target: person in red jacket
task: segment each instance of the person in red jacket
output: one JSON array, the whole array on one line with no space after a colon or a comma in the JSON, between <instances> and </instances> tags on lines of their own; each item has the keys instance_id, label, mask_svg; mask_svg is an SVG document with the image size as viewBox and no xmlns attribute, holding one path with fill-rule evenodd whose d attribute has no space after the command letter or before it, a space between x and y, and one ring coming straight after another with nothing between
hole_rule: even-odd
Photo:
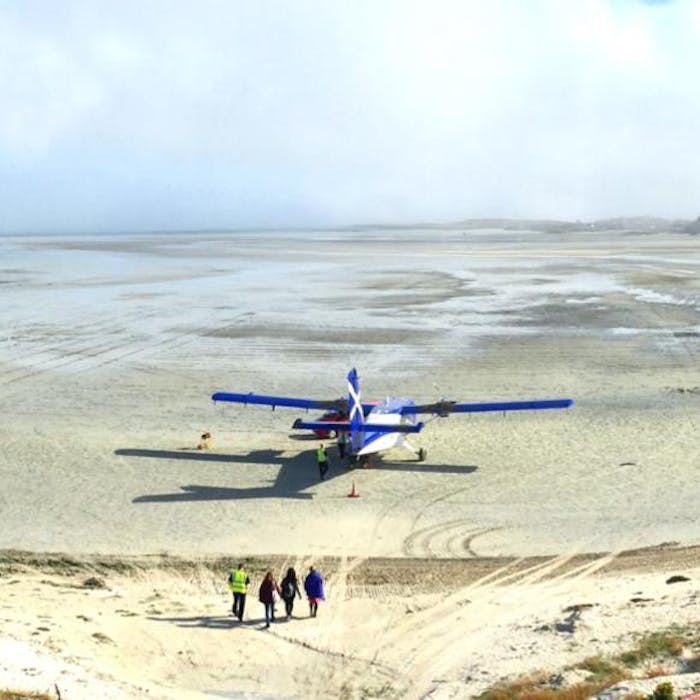
<instances>
[{"instance_id":1,"label":"person in red jacket","mask_svg":"<svg viewBox=\"0 0 700 700\"><path fill-rule=\"evenodd\" d=\"M259 593L259 601L264 604L265 612L266 628L270 628L270 622L275 620L274 613L275 597L281 595L280 587L274 579L271 571L268 571L265 576L260 586Z\"/></svg>"}]
</instances>

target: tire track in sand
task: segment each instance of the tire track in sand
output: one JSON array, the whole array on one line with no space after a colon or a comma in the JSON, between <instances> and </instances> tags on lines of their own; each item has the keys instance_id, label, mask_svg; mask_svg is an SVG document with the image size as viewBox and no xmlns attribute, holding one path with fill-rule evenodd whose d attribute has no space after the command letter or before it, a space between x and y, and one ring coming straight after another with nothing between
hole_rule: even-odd
<instances>
[{"instance_id":1,"label":"tire track in sand","mask_svg":"<svg viewBox=\"0 0 700 700\"><path fill-rule=\"evenodd\" d=\"M452 558L473 558L477 556L472 547L473 542L477 537L502 528L486 527L472 529L474 524L472 519L456 519L423 528L415 531L405 538L402 548L403 556L419 558L437 558L441 556ZM436 541L442 545L436 552L434 545ZM441 544L440 540L443 535L447 536ZM457 533L449 535L453 530L458 530ZM459 543L460 547L454 544Z\"/></svg>"},{"instance_id":2,"label":"tire track in sand","mask_svg":"<svg viewBox=\"0 0 700 700\"><path fill-rule=\"evenodd\" d=\"M518 579L517 574L494 580L487 584L477 582L461 590L450 602L446 601L431 609L433 619L421 627L418 635L421 639L408 650L403 650L399 672L403 677L409 673L413 681L407 696L409 699L423 697L435 687L434 677L440 678L463 665L469 652L480 644L480 632L486 624L503 623L521 617L523 605L532 615L539 610L546 613L551 604L552 598L563 595L577 583L603 569L617 557L618 552L611 552L568 570L555 574L574 557L575 553L565 554L527 571ZM523 601L522 591L523 585L535 593ZM478 604L480 608L465 608L465 604ZM449 616L451 624L446 625L444 619ZM503 581L509 579L509 584L503 587ZM533 607L533 600L539 601Z\"/></svg>"},{"instance_id":3,"label":"tire track in sand","mask_svg":"<svg viewBox=\"0 0 700 700\"><path fill-rule=\"evenodd\" d=\"M376 657L361 656L336 648L338 639L342 639L347 626L347 619L350 613L345 604L350 597L348 583L348 575L365 561L367 557L356 557L351 559L343 554L338 569L327 578L325 583L326 595L331 604L322 611L328 616L322 623L315 628L315 636L312 641L294 636L287 636L275 630L275 635L290 644L315 652L324 658L324 663L320 666L314 666L312 671L305 671L301 684L315 697L322 697L329 694L331 688L342 689L359 677L370 677L382 686L390 684L396 676L396 670ZM297 560L304 566L313 561L313 557Z\"/></svg>"}]
</instances>

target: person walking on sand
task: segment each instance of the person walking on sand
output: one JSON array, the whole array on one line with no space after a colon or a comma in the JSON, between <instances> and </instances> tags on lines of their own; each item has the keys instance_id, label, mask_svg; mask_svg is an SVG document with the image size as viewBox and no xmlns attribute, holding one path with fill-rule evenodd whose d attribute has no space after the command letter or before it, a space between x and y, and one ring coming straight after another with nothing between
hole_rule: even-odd
<instances>
[{"instance_id":1,"label":"person walking on sand","mask_svg":"<svg viewBox=\"0 0 700 700\"><path fill-rule=\"evenodd\" d=\"M259 593L259 601L264 604L266 628L269 628L271 621L274 622L275 618L275 595L280 596L280 588L274 579L271 571L268 571L265 576L260 586Z\"/></svg>"},{"instance_id":2,"label":"person walking on sand","mask_svg":"<svg viewBox=\"0 0 700 700\"><path fill-rule=\"evenodd\" d=\"M323 578L320 573L316 571L314 566L309 566L309 574L305 577L304 586L309 602L310 616L315 618L317 614L318 602L325 599L323 583Z\"/></svg>"},{"instance_id":3,"label":"person walking on sand","mask_svg":"<svg viewBox=\"0 0 700 700\"><path fill-rule=\"evenodd\" d=\"M231 571L228 581L229 587L233 594L233 602L232 611L233 615L237 617L240 622L243 619L247 589L251 579L248 576L243 563L239 563L236 569Z\"/></svg>"},{"instance_id":4,"label":"person walking on sand","mask_svg":"<svg viewBox=\"0 0 700 700\"><path fill-rule=\"evenodd\" d=\"M296 572L291 566L282 580L280 585L281 591L281 596L284 602L287 617L291 617L292 615L295 596L301 597Z\"/></svg>"},{"instance_id":5,"label":"person walking on sand","mask_svg":"<svg viewBox=\"0 0 700 700\"><path fill-rule=\"evenodd\" d=\"M318 463L320 478L323 481L328 470L327 454L323 444L321 443L316 451L316 458Z\"/></svg>"}]
</instances>

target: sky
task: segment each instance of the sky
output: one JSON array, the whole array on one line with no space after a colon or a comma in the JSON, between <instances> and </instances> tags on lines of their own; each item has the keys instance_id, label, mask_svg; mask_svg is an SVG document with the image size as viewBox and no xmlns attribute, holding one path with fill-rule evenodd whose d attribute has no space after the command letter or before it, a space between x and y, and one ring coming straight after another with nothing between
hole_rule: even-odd
<instances>
[{"instance_id":1,"label":"sky","mask_svg":"<svg viewBox=\"0 0 700 700\"><path fill-rule=\"evenodd\" d=\"M0 0L0 233L208 230L277 227L324 227L377 223L445 222L484 217L582 219L643 215L696 219L700 211L700 3L693 0L454 0L197 0Z\"/></svg>"}]
</instances>

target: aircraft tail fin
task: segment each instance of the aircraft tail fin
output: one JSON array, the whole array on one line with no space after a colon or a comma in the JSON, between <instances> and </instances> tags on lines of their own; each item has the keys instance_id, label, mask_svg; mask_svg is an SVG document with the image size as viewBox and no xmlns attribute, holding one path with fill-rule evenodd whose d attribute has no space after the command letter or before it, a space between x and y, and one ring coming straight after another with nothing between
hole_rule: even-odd
<instances>
[{"instance_id":1,"label":"aircraft tail fin","mask_svg":"<svg viewBox=\"0 0 700 700\"><path fill-rule=\"evenodd\" d=\"M348 404L350 412L349 418L350 428L350 438L351 452L356 453L362 448L363 442L363 433L364 415L360 397L359 380L357 374L356 369L352 368L347 375L348 385Z\"/></svg>"}]
</instances>

